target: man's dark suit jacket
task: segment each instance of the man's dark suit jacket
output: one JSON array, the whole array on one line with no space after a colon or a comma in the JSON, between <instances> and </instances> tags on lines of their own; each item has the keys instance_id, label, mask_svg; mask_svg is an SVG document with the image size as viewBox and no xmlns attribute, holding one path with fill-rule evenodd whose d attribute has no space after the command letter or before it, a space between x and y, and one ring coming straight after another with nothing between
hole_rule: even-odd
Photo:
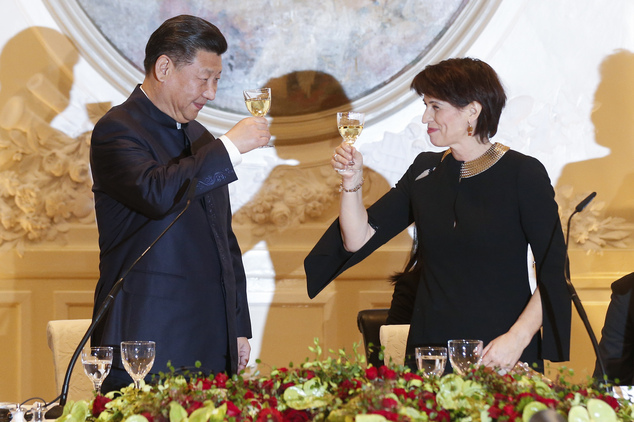
<instances>
[{"instance_id":1,"label":"man's dark suit jacket","mask_svg":"<svg viewBox=\"0 0 634 422\"><path fill-rule=\"evenodd\" d=\"M176 121L156 108L138 86L123 104L111 109L94 127L91 144L91 164L100 250L100 277L95 294L95 310L101 304L114 284L185 206L190 183L197 182L191 205L182 216L129 273L104 322L98 326L92 338L93 345L117 345L124 340L156 340L156 358L152 372L166 371L168 360L175 367L191 367L199 360L205 369L214 371L237 370L237 337L252 337L246 293L246 280L239 246L232 229L228 184L237 178L224 145L195 120L178 129ZM114 366L122 368L120 360L115 359Z\"/></svg>"},{"instance_id":2,"label":"man's dark suit jacket","mask_svg":"<svg viewBox=\"0 0 634 422\"><path fill-rule=\"evenodd\" d=\"M599 348L605 367L608 379L612 382L618 379L618 385L634 385L634 297L631 293L634 289L634 273L630 273L611 284L612 293L603 328ZM598 362L595 367L594 378L603 379Z\"/></svg>"}]
</instances>

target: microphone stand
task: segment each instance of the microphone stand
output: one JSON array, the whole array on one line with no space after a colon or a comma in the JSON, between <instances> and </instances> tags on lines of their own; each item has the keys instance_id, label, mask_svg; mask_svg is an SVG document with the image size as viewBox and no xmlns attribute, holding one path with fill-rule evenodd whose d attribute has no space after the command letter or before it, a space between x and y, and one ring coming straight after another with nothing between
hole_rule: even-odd
<instances>
[{"instance_id":1,"label":"microphone stand","mask_svg":"<svg viewBox=\"0 0 634 422\"><path fill-rule=\"evenodd\" d=\"M52 404L59 399L59 404L48 410L45 415L45 419L57 419L62 415L64 406L67 400L70 381L73 368L84 347L95 329L98 323L102 320L115 298L122 288L124 279L128 274L146 254L167 232L180 218L190 206L196 186L196 179L194 178L191 182L188 190L187 201L183 209L159 235L128 268L113 286L95 314L89 327L74 352L69 362L65 375L60 396L51 402Z\"/></svg>"},{"instance_id":2,"label":"microphone stand","mask_svg":"<svg viewBox=\"0 0 634 422\"><path fill-rule=\"evenodd\" d=\"M607 374L596 337L590 323L584 308L571 281L570 270L570 263L568 251L569 237L571 223L573 216L580 212L593 200L596 195L596 191L589 195L575 207L575 209L568 219L567 223L566 238L566 251L565 272L565 276L570 296L589 336L597 358L597 362L603 376Z\"/></svg>"}]
</instances>

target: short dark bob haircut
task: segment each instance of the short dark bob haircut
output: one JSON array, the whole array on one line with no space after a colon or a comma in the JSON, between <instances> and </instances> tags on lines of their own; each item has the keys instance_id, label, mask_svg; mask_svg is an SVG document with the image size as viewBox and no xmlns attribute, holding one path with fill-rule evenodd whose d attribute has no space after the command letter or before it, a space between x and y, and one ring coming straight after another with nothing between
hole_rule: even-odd
<instances>
[{"instance_id":1,"label":"short dark bob haircut","mask_svg":"<svg viewBox=\"0 0 634 422\"><path fill-rule=\"evenodd\" d=\"M174 62L177 67L190 64L194 61L198 51L202 50L220 55L226 52L228 45L226 39L216 26L201 18L189 15L180 15L167 20L150 36L145 49L144 69L146 75L150 75L157 60L161 55L166 55Z\"/></svg>"},{"instance_id":2,"label":"short dark bob haircut","mask_svg":"<svg viewBox=\"0 0 634 422\"><path fill-rule=\"evenodd\" d=\"M506 101L506 94L496 72L486 63L480 60L472 58L451 58L432 65L426 66L413 80L411 87L420 97L429 96L448 103L457 108L462 109L472 102L479 102L482 107L474 132L474 136L479 136L483 143L496 134L501 113Z\"/></svg>"}]
</instances>

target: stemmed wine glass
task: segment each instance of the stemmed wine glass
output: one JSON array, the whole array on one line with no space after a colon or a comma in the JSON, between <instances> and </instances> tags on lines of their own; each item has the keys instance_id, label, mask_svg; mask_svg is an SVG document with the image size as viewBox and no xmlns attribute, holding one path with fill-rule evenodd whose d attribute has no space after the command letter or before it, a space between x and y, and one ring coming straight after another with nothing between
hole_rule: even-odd
<instances>
[{"instance_id":1,"label":"stemmed wine glass","mask_svg":"<svg viewBox=\"0 0 634 422\"><path fill-rule=\"evenodd\" d=\"M113 360L113 347L93 347L82 350L81 359L84 371L89 378L93 383L97 395L100 395L100 391L103 381L109 374Z\"/></svg>"},{"instance_id":2,"label":"stemmed wine glass","mask_svg":"<svg viewBox=\"0 0 634 422\"><path fill-rule=\"evenodd\" d=\"M256 117L263 117L269 112L271 105L271 88L259 88L257 89L252 89L244 90L243 93L245 104L249 112ZM267 145L261 147L274 147L271 140Z\"/></svg>"},{"instance_id":3,"label":"stemmed wine glass","mask_svg":"<svg viewBox=\"0 0 634 422\"><path fill-rule=\"evenodd\" d=\"M449 359L454 370L460 375L465 376L471 366L479 365L482 359L483 343L481 340L464 340L449 340L448 343Z\"/></svg>"},{"instance_id":4,"label":"stemmed wine glass","mask_svg":"<svg viewBox=\"0 0 634 422\"><path fill-rule=\"evenodd\" d=\"M121 358L125 369L132 378L136 389L140 389L140 382L149 372L153 365L155 357L155 341L125 341L121 343Z\"/></svg>"},{"instance_id":5,"label":"stemmed wine glass","mask_svg":"<svg viewBox=\"0 0 634 422\"><path fill-rule=\"evenodd\" d=\"M363 129L365 114L358 112L337 112L337 124L340 135L343 137L345 143L352 146L360 135ZM339 172L356 171L352 168L353 162L345 165L343 169L338 169Z\"/></svg>"},{"instance_id":6,"label":"stemmed wine glass","mask_svg":"<svg viewBox=\"0 0 634 422\"><path fill-rule=\"evenodd\" d=\"M443 375L445 369L447 357L447 347L424 346L426 347L415 347L415 355L418 369L423 372L425 377L435 376L439 377Z\"/></svg>"}]
</instances>

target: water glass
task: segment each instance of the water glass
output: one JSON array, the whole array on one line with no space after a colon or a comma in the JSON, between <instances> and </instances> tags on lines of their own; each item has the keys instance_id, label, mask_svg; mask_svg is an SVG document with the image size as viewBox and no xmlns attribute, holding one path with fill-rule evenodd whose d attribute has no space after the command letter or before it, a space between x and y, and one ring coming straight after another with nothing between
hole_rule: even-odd
<instances>
[{"instance_id":1,"label":"water glass","mask_svg":"<svg viewBox=\"0 0 634 422\"><path fill-rule=\"evenodd\" d=\"M125 341L121 343L121 358L125 369L132 378L134 382L135 388L140 389L140 382L149 372L153 365L155 357L155 341Z\"/></svg>"},{"instance_id":2,"label":"water glass","mask_svg":"<svg viewBox=\"0 0 634 422\"><path fill-rule=\"evenodd\" d=\"M454 370L454 371L463 376L467 374L471 366L475 366L480 365L482 359L483 343L481 340L471 340L461 339L459 340L449 340L448 345L449 359Z\"/></svg>"},{"instance_id":3,"label":"water glass","mask_svg":"<svg viewBox=\"0 0 634 422\"><path fill-rule=\"evenodd\" d=\"M424 346L426 347L415 347L415 354L418 370L422 372L425 377L429 377L434 376L439 377L443 375L445 369L447 358L447 347Z\"/></svg>"},{"instance_id":4,"label":"water glass","mask_svg":"<svg viewBox=\"0 0 634 422\"><path fill-rule=\"evenodd\" d=\"M93 383L97 395L100 395L100 389L104 379L107 377L110 371L113 360L113 347L90 347L92 348L82 350L81 359L84 371Z\"/></svg>"}]
</instances>

